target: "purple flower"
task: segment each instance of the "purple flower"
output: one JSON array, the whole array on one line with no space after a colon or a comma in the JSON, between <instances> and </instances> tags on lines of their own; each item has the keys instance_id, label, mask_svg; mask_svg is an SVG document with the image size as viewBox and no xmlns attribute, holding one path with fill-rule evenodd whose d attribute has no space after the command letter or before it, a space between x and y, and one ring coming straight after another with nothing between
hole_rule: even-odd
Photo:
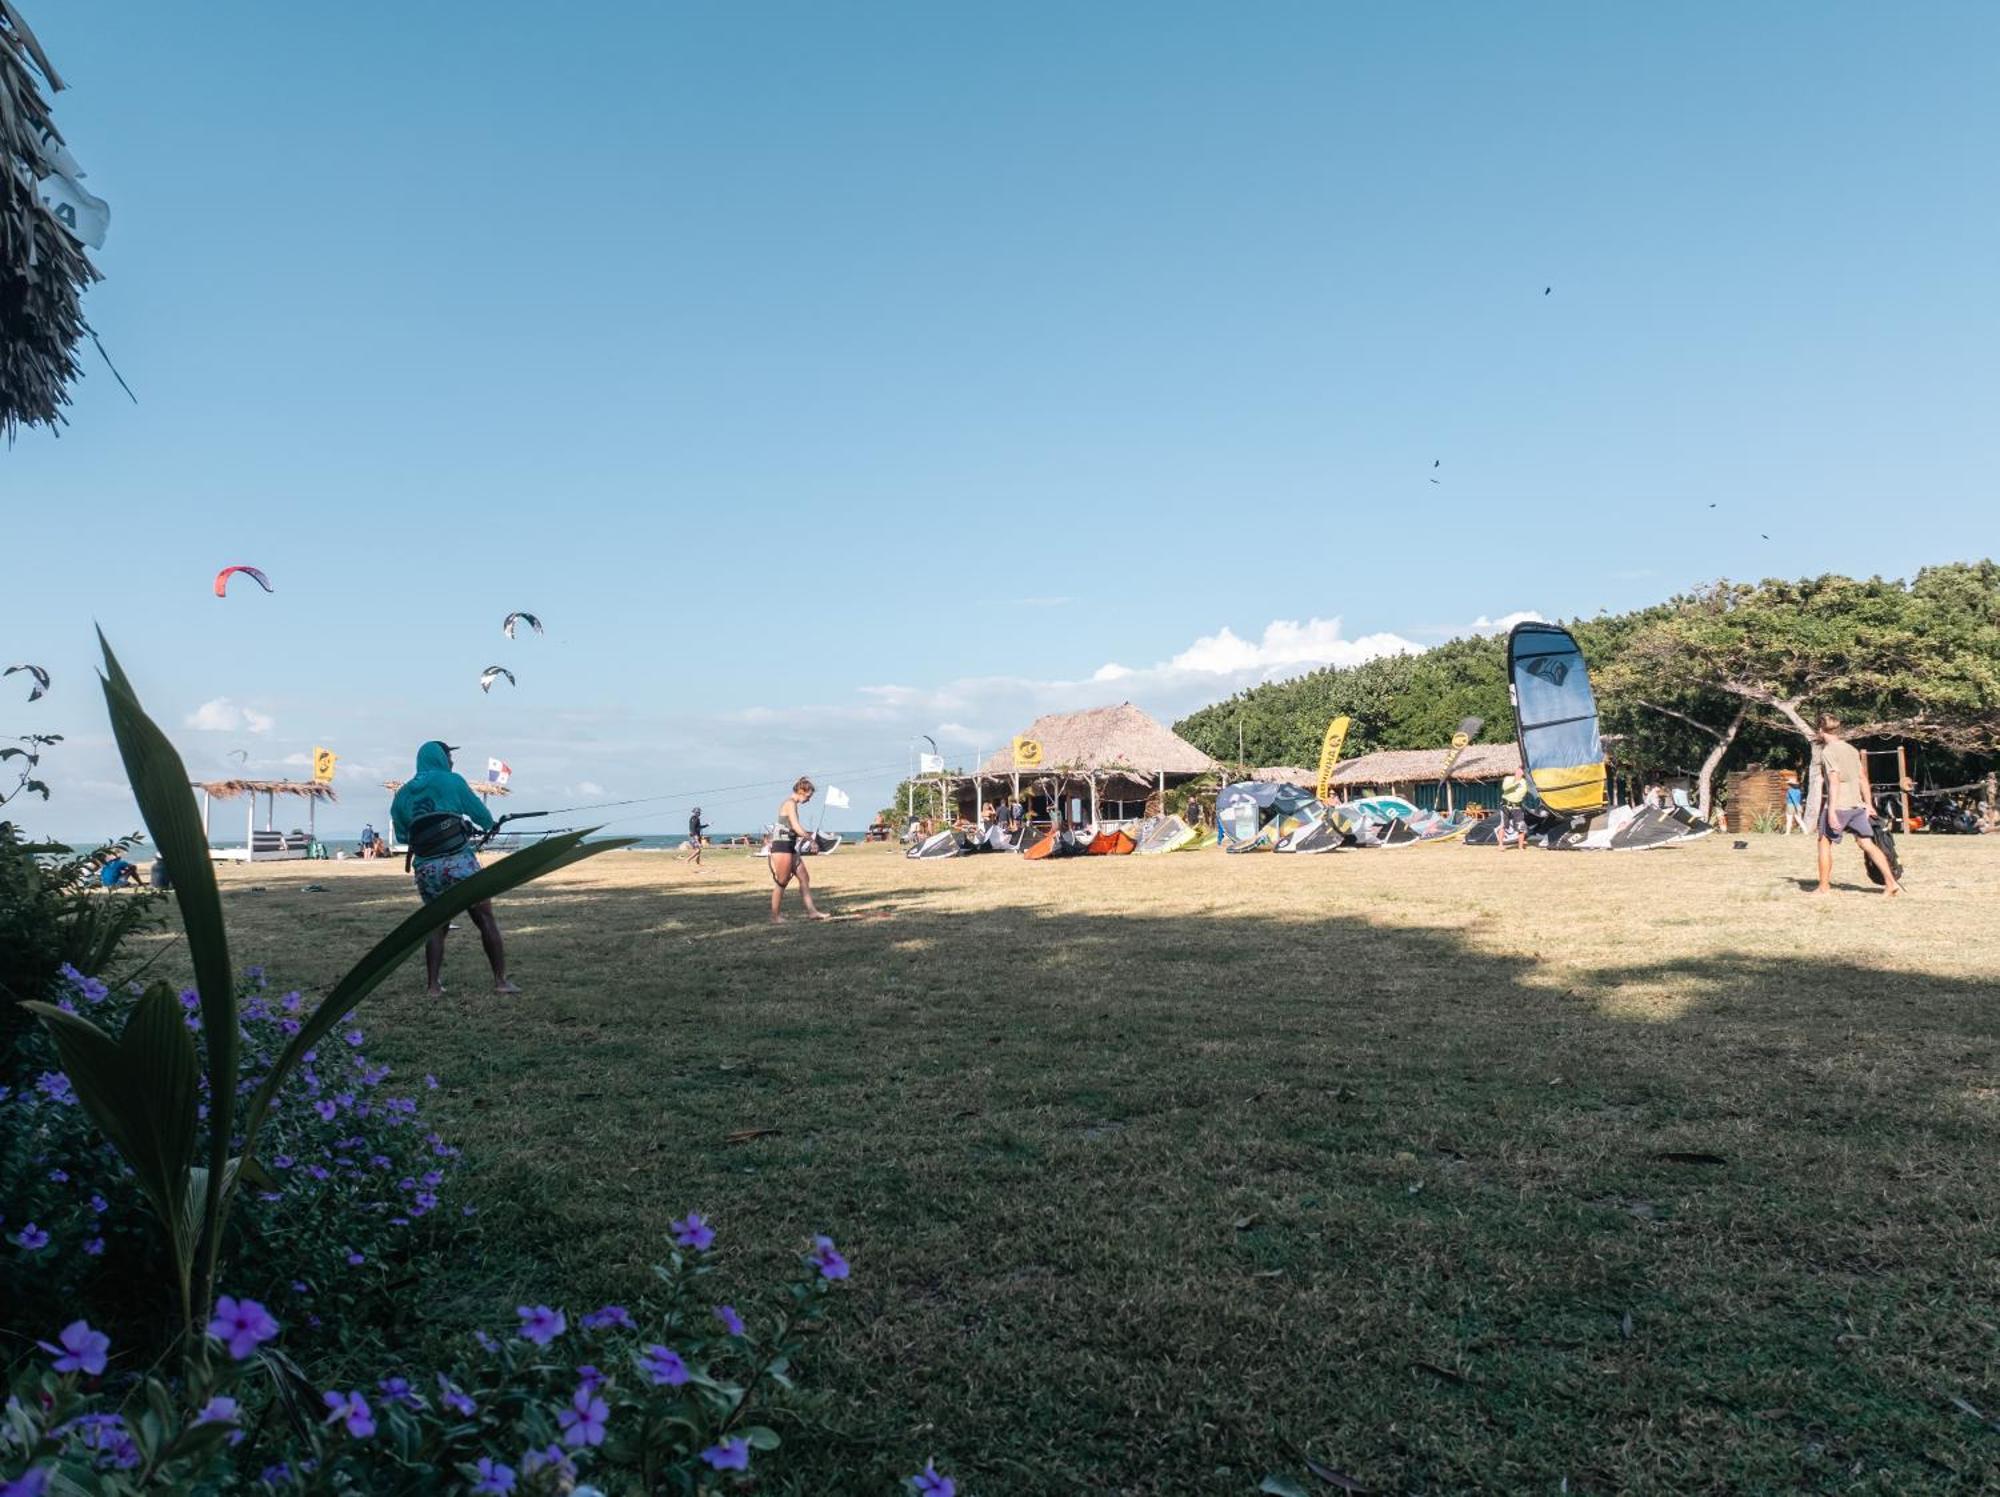
<instances>
[{"instance_id":1,"label":"purple flower","mask_svg":"<svg viewBox=\"0 0 2000 1497\"><path fill-rule=\"evenodd\" d=\"M566 1319L562 1311L543 1306L521 1306L516 1309L521 1322L518 1335L538 1346L545 1346L566 1331Z\"/></svg>"},{"instance_id":2,"label":"purple flower","mask_svg":"<svg viewBox=\"0 0 2000 1497\"><path fill-rule=\"evenodd\" d=\"M330 1424L338 1422L343 1423L348 1434L355 1439L365 1439L375 1435L376 1427L370 1408L360 1392L341 1393L336 1390L323 1393L323 1402L329 1411L324 1422Z\"/></svg>"},{"instance_id":3,"label":"purple flower","mask_svg":"<svg viewBox=\"0 0 2000 1497\"><path fill-rule=\"evenodd\" d=\"M220 1394L211 1398L208 1402L195 1416L194 1422L198 1424L209 1423L224 1423L233 1425L239 1423L239 1405L235 1399ZM240 1434L235 1438L240 1440Z\"/></svg>"},{"instance_id":4,"label":"purple flower","mask_svg":"<svg viewBox=\"0 0 2000 1497\"><path fill-rule=\"evenodd\" d=\"M908 1479L911 1487L918 1497L956 1497L956 1484L952 1478L937 1472L933 1460L927 1460L926 1467L920 1472Z\"/></svg>"},{"instance_id":5,"label":"purple flower","mask_svg":"<svg viewBox=\"0 0 2000 1497\"><path fill-rule=\"evenodd\" d=\"M579 1388L572 1398L570 1406L559 1413L558 1420L564 1444L575 1447L601 1445L605 1437L605 1422L608 1417L608 1405L588 1386Z\"/></svg>"},{"instance_id":6,"label":"purple flower","mask_svg":"<svg viewBox=\"0 0 2000 1497\"><path fill-rule=\"evenodd\" d=\"M346 1261L351 1266L362 1266L366 1260L364 1254L358 1251L350 1250L346 1256Z\"/></svg>"},{"instance_id":7,"label":"purple flower","mask_svg":"<svg viewBox=\"0 0 2000 1497\"><path fill-rule=\"evenodd\" d=\"M365 1043L365 1033L358 1029L347 1031L344 1037L347 1044L352 1047L359 1048Z\"/></svg>"},{"instance_id":8,"label":"purple flower","mask_svg":"<svg viewBox=\"0 0 2000 1497\"><path fill-rule=\"evenodd\" d=\"M87 1239L82 1245L82 1249L85 1254L91 1256L101 1256L105 1250L106 1243L104 1238L100 1236Z\"/></svg>"},{"instance_id":9,"label":"purple flower","mask_svg":"<svg viewBox=\"0 0 2000 1497\"><path fill-rule=\"evenodd\" d=\"M59 1335L60 1347L39 1341L42 1349L58 1354L54 1366L58 1372L82 1372L91 1376L101 1375L106 1367L109 1336L94 1330L80 1318L64 1328Z\"/></svg>"},{"instance_id":10,"label":"purple flower","mask_svg":"<svg viewBox=\"0 0 2000 1497\"><path fill-rule=\"evenodd\" d=\"M437 1376L440 1403L463 1417L472 1417L477 1411L477 1404L441 1372Z\"/></svg>"},{"instance_id":11,"label":"purple flower","mask_svg":"<svg viewBox=\"0 0 2000 1497\"><path fill-rule=\"evenodd\" d=\"M439 1088L440 1084L438 1079L435 1075L427 1073L424 1078L427 1089L435 1090Z\"/></svg>"},{"instance_id":12,"label":"purple flower","mask_svg":"<svg viewBox=\"0 0 2000 1497\"><path fill-rule=\"evenodd\" d=\"M78 1432L85 1448L97 1453L99 1458L94 1464L101 1470L107 1462L113 1469L130 1470L140 1465L141 1455L122 1417L115 1414L94 1414L79 1417L56 1433Z\"/></svg>"},{"instance_id":13,"label":"purple flower","mask_svg":"<svg viewBox=\"0 0 2000 1497\"><path fill-rule=\"evenodd\" d=\"M43 1497L52 1474L53 1467L35 1467L26 1471L18 1478L0 1483L0 1497Z\"/></svg>"},{"instance_id":14,"label":"purple flower","mask_svg":"<svg viewBox=\"0 0 2000 1497\"><path fill-rule=\"evenodd\" d=\"M746 1438L732 1437L702 1451L701 1459L717 1471L730 1470L747 1470L749 1463L749 1445Z\"/></svg>"},{"instance_id":15,"label":"purple flower","mask_svg":"<svg viewBox=\"0 0 2000 1497\"><path fill-rule=\"evenodd\" d=\"M672 1348L653 1343L645 1347L637 1359L641 1368L655 1386L680 1386L689 1380L690 1373L683 1360Z\"/></svg>"},{"instance_id":16,"label":"purple flower","mask_svg":"<svg viewBox=\"0 0 2000 1497\"><path fill-rule=\"evenodd\" d=\"M744 1322L734 1307L730 1305L718 1305L713 1308L712 1313L723 1325L729 1335L739 1337L746 1334Z\"/></svg>"},{"instance_id":17,"label":"purple flower","mask_svg":"<svg viewBox=\"0 0 2000 1497\"><path fill-rule=\"evenodd\" d=\"M38 1092L55 1102L67 1105L76 1105L76 1097L68 1077L63 1072L52 1071L40 1073L35 1085Z\"/></svg>"},{"instance_id":18,"label":"purple flower","mask_svg":"<svg viewBox=\"0 0 2000 1497\"><path fill-rule=\"evenodd\" d=\"M427 1406L422 1397L416 1394L407 1379L399 1376L392 1376L378 1381L378 1388L387 1403L399 1404L407 1408L420 1410Z\"/></svg>"},{"instance_id":19,"label":"purple flower","mask_svg":"<svg viewBox=\"0 0 2000 1497\"><path fill-rule=\"evenodd\" d=\"M280 1000L281 1006L286 1012L295 1012L302 1006L302 994L297 990L286 993Z\"/></svg>"},{"instance_id":20,"label":"purple flower","mask_svg":"<svg viewBox=\"0 0 2000 1497\"><path fill-rule=\"evenodd\" d=\"M635 1322L627 1309L621 1305L608 1304L581 1317L581 1323L586 1330L598 1331L614 1328L635 1329Z\"/></svg>"},{"instance_id":21,"label":"purple flower","mask_svg":"<svg viewBox=\"0 0 2000 1497\"><path fill-rule=\"evenodd\" d=\"M314 1110L323 1121L331 1121L335 1118L338 1109L333 1101L322 1099L314 1103Z\"/></svg>"},{"instance_id":22,"label":"purple flower","mask_svg":"<svg viewBox=\"0 0 2000 1497\"><path fill-rule=\"evenodd\" d=\"M207 1328L208 1335L224 1344L233 1360L241 1361L251 1355L261 1343L274 1339L279 1333L279 1326L260 1303L247 1299L239 1301L227 1295L218 1297L214 1316Z\"/></svg>"},{"instance_id":23,"label":"purple flower","mask_svg":"<svg viewBox=\"0 0 2000 1497\"><path fill-rule=\"evenodd\" d=\"M293 1167L295 1162L292 1156L281 1153L274 1156L271 1162L274 1168L281 1170L287 1170Z\"/></svg>"},{"instance_id":24,"label":"purple flower","mask_svg":"<svg viewBox=\"0 0 2000 1497\"><path fill-rule=\"evenodd\" d=\"M497 1354L501 1349L499 1341L482 1329L475 1329L473 1335L480 1348L489 1354Z\"/></svg>"},{"instance_id":25,"label":"purple flower","mask_svg":"<svg viewBox=\"0 0 2000 1497\"><path fill-rule=\"evenodd\" d=\"M38 1251L47 1246L50 1240L50 1234L31 1220L12 1238L23 1250L31 1252Z\"/></svg>"},{"instance_id":26,"label":"purple flower","mask_svg":"<svg viewBox=\"0 0 2000 1497\"><path fill-rule=\"evenodd\" d=\"M488 1457L481 1457L476 1465L477 1479L470 1490L481 1497L503 1497L513 1491L516 1483L516 1474L513 1469Z\"/></svg>"},{"instance_id":27,"label":"purple flower","mask_svg":"<svg viewBox=\"0 0 2000 1497\"><path fill-rule=\"evenodd\" d=\"M525 1452L522 1459L522 1473L531 1476L545 1468L552 1468L561 1476L573 1478L575 1473L574 1466L560 1445L552 1444L540 1449L531 1449Z\"/></svg>"},{"instance_id":28,"label":"purple flower","mask_svg":"<svg viewBox=\"0 0 2000 1497\"><path fill-rule=\"evenodd\" d=\"M93 1193L89 1199L88 1205L92 1213L101 1215L108 1211L108 1203L101 1194Z\"/></svg>"},{"instance_id":29,"label":"purple flower","mask_svg":"<svg viewBox=\"0 0 2000 1497\"><path fill-rule=\"evenodd\" d=\"M683 1219L670 1222L670 1227L678 1245L699 1251L707 1251L714 1239L715 1233L699 1213L691 1212Z\"/></svg>"},{"instance_id":30,"label":"purple flower","mask_svg":"<svg viewBox=\"0 0 2000 1497\"><path fill-rule=\"evenodd\" d=\"M245 978L261 987L265 981L265 970L262 965L250 965L245 968Z\"/></svg>"},{"instance_id":31,"label":"purple flower","mask_svg":"<svg viewBox=\"0 0 2000 1497\"><path fill-rule=\"evenodd\" d=\"M828 1280L846 1279L849 1275L849 1264L838 1251L830 1238L822 1235L814 1237L814 1245L809 1256L823 1277Z\"/></svg>"},{"instance_id":32,"label":"purple flower","mask_svg":"<svg viewBox=\"0 0 2000 1497\"><path fill-rule=\"evenodd\" d=\"M48 1179L53 1183L68 1183L70 1177L68 1173L60 1168L52 1168L48 1174Z\"/></svg>"},{"instance_id":33,"label":"purple flower","mask_svg":"<svg viewBox=\"0 0 2000 1497\"><path fill-rule=\"evenodd\" d=\"M605 1375L593 1364L580 1364L577 1370L581 1388L593 1392L608 1381Z\"/></svg>"}]
</instances>

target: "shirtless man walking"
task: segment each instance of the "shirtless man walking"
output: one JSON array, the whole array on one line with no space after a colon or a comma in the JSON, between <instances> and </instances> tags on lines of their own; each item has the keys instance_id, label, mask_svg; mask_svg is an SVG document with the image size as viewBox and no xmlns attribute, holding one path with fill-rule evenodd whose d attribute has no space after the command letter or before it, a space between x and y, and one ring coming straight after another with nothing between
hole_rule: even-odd
<instances>
[{"instance_id":1,"label":"shirtless man walking","mask_svg":"<svg viewBox=\"0 0 2000 1497\"><path fill-rule=\"evenodd\" d=\"M1856 749L1840 735L1840 721L1829 713L1817 719L1823 784L1818 833L1818 882L1811 894L1829 894L1834 848L1846 831L1854 834L1864 856L1881 875L1885 895L1895 897L1903 893L1889 860L1875 843L1870 811L1871 791L1864 762Z\"/></svg>"}]
</instances>

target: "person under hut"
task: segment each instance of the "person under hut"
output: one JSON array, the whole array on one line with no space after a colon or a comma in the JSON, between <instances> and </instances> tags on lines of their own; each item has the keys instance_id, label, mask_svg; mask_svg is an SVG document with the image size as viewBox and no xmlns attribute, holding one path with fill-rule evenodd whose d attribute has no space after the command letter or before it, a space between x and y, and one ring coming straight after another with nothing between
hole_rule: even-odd
<instances>
[{"instance_id":1,"label":"person under hut","mask_svg":"<svg viewBox=\"0 0 2000 1497\"><path fill-rule=\"evenodd\" d=\"M415 775L397 790L391 805L392 825L398 839L410 848L409 864L421 899L427 905L453 886L478 874L480 867L466 824L489 830L495 825L491 812L452 766L453 746L431 740L418 749ZM516 994L521 991L508 977L503 940L490 900L481 900L467 910L479 931L497 994ZM442 925L430 935L425 947L427 995L443 997L442 962L448 927Z\"/></svg>"}]
</instances>

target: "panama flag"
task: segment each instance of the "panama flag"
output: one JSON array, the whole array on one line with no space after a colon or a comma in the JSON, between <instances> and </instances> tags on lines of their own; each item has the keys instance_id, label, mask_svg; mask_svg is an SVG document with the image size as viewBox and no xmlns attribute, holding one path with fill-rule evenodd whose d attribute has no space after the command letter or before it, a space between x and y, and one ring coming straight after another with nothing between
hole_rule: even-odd
<instances>
[{"instance_id":1,"label":"panama flag","mask_svg":"<svg viewBox=\"0 0 2000 1497\"><path fill-rule=\"evenodd\" d=\"M507 785L511 777L511 767L498 758L489 758L486 777L488 782L503 787Z\"/></svg>"},{"instance_id":2,"label":"panama flag","mask_svg":"<svg viewBox=\"0 0 2000 1497\"><path fill-rule=\"evenodd\" d=\"M838 809L846 809L850 807L850 798L845 792L836 787L829 786L826 795L826 803L828 807Z\"/></svg>"}]
</instances>

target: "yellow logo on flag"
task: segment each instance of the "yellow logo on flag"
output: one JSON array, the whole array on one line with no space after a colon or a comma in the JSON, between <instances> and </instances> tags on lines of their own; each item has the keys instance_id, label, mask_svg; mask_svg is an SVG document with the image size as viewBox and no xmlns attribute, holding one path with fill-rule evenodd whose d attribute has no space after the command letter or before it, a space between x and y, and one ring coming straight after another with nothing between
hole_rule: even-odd
<instances>
[{"instance_id":1,"label":"yellow logo on flag","mask_svg":"<svg viewBox=\"0 0 2000 1497\"><path fill-rule=\"evenodd\" d=\"M313 776L316 783L331 783L334 779L338 756L332 750L322 747L316 747L313 756Z\"/></svg>"},{"instance_id":2,"label":"yellow logo on flag","mask_svg":"<svg viewBox=\"0 0 2000 1497\"><path fill-rule=\"evenodd\" d=\"M1454 734L1451 740L1451 747L1456 750L1462 750L1470 744L1470 735L1464 732L1459 732Z\"/></svg>"},{"instance_id":3,"label":"yellow logo on flag","mask_svg":"<svg viewBox=\"0 0 2000 1497\"><path fill-rule=\"evenodd\" d=\"M1037 769L1042 763L1043 752L1041 744L1035 740L1023 737L1018 737L1013 740L1013 764L1016 769Z\"/></svg>"}]
</instances>

